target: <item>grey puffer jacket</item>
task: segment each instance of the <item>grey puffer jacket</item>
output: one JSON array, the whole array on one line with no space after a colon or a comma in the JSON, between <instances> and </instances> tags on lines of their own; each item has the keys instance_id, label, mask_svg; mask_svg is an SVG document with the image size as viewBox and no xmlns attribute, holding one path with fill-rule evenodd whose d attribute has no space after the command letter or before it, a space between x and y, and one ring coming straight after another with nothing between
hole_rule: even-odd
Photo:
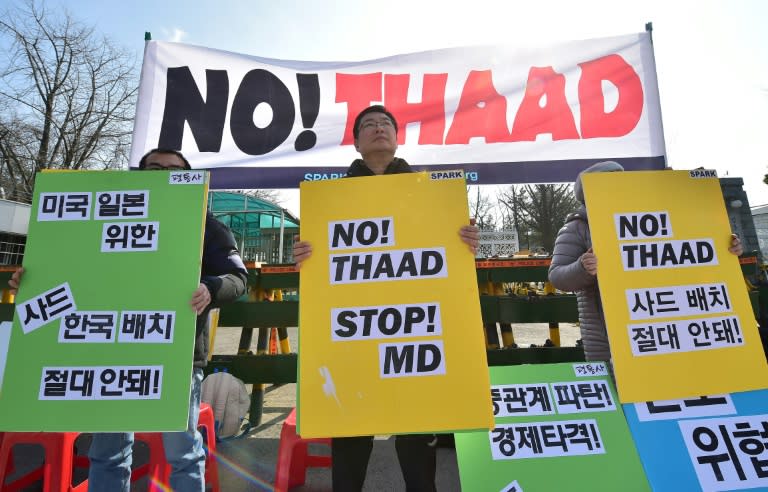
<instances>
[{"instance_id":1,"label":"grey puffer jacket","mask_svg":"<svg viewBox=\"0 0 768 492\"><path fill-rule=\"evenodd\" d=\"M590 275L582 266L580 258L592 245L586 209L583 205L578 211L567 216L565 225L559 230L555 243L552 261L549 270L549 279L553 286L562 291L575 292L577 297L581 336L586 360L610 362L611 357L603 310L596 276Z\"/></svg>"}]
</instances>

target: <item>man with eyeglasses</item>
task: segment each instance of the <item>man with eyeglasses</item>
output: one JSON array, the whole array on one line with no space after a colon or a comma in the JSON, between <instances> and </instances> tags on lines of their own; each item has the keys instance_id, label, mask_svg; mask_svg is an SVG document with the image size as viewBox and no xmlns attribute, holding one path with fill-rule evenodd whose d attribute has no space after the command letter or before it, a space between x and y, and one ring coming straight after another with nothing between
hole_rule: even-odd
<instances>
[{"instance_id":1,"label":"man with eyeglasses","mask_svg":"<svg viewBox=\"0 0 768 492\"><path fill-rule=\"evenodd\" d=\"M404 159L396 157L398 125L395 118L384 106L374 105L365 109L357 115L353 127L354 145L362 157L353 161L345 176L349 178L414 172ZM407 491L435 491L437 437L433 434L396 435L395 446ZM361 491L364 484L373 443L373 436L332 438L332 483L334 492ZM472 252L476 252L479 242L479 230L473 225L465 225L459 231L460 237L469 247ZM311 243L297 239L293 248L294 261L298 267L312 255Z\"/></svg>"},{"instance_id":2,"label":"man with eyeglasses","mask_svg":"<svg viewBox=\"0 0 768 492\"><path fill-rule=\"evenodd\" d=\"M171 465L170 490L205 492L205 453L201 434L197 430L203 369L207 364L209 345L209 311L214 305L234 301L246 292L247 271L240 256L233 236L228 227L217 220L209 211L206 216L202 262L199 287L191 294L190 306L197 314L189 413L187 430L179 432L163 432L162 437L167 462ZM95 433L89 451L89 492L129 492L131 480L132 448L134 440L134 433ZM191 166L185 157L178 151L169 149L153 149L142 157L139 164L139 170L146 171L160 170L167 171L190 170ZM9 286L15 291L19 285L24 271L23 267L15 272L9 282ZM151 281L153 272L145 272L147 279Z\"/></svg>"}]
</instances>

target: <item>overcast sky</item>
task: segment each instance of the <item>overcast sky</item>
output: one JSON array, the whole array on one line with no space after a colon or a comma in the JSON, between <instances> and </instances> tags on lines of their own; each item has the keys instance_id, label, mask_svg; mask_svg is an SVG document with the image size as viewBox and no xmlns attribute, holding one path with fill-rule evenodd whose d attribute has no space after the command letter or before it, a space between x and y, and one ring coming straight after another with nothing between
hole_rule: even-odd
<instances>
[{"instance_id":1,"label":"overcast sky","mask_svg":"<svg viewBox=\"0 0 768 492\"><path fill-rule=\"evenodd\" d=\"M354 61L440 48L484 44L534 46L538 43L602 37L641 32L648 21L652 24L668 163L675 169L705 168L718 170L719 176L743 177L751 206L768 204L768 186L761 182L768 169L768 49L768 1L588 1L537 2L474 0L465 3L427 0L388 0L381 2L358 0L306 1L296 0L219 0L215 2L190 0L134 0L126 3L106 0L47 0L46 5L64 4L75 17L94 24L119 44L135 51L140 61L145 31L151 32L153 39L186 43L265 57L297 60ZM286 193L285 206L298 215L296 192Z\"/></svg>"}]
</instances>

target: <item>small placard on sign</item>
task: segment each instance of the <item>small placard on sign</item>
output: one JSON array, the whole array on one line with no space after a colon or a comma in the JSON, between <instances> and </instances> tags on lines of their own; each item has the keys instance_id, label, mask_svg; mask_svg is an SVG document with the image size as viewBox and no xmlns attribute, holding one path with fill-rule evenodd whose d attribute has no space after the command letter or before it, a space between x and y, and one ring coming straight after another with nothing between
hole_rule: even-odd
<instances>
[{"instance_id":1,"label":"small placard on sign","mask_svg":"<svg viewBox=\"0 0 768 492\"><path fill-rule=\"evenodd\" d=\"M429 172L430 179L433 180L456 179L465 179L464 170L452 170L450 171L433 171Z\"/></svg>"},{"instance_id":2,"label":"small placard on sign","mask_svg":"<svg viewBox=\"0 0 768 492\"><path fill-rule=\"evenodd\" d=\"M693 178L717 178L717 174L716 170L695 169L689 171L690 177Z\"/></svg>"}]
</instances>

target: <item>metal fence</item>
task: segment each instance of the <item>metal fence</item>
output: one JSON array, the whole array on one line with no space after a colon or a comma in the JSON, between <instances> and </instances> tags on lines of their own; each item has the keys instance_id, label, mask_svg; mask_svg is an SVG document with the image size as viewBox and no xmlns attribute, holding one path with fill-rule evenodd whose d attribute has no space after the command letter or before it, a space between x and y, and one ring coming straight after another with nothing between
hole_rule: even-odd
<instances>
[{"instance_id":1,"label":"metal fence","mask_svg":"<svg viewBox=\"0 0 768 492\"><path fill-rule=\"evenodd\" d=\"M293 262L292 248L296 231L283 232L282 255L280 251L280 234L279 230L274 231L266 230L261 230L259 235L245 238L237 238L241 251L241 255L245 261L253 261L272 264L289 263Z\"/></svg>"},{"instance_id":2,"label":"metal fence","mask_svg":"<svg viewBox=\"0 0 768 492\"><path fill-rule=\"evenodd\" d=\"M16 236L16 235L0 233L0 265L22 265L26 240L26 236Z\"/></svg>"}]
</instances>

